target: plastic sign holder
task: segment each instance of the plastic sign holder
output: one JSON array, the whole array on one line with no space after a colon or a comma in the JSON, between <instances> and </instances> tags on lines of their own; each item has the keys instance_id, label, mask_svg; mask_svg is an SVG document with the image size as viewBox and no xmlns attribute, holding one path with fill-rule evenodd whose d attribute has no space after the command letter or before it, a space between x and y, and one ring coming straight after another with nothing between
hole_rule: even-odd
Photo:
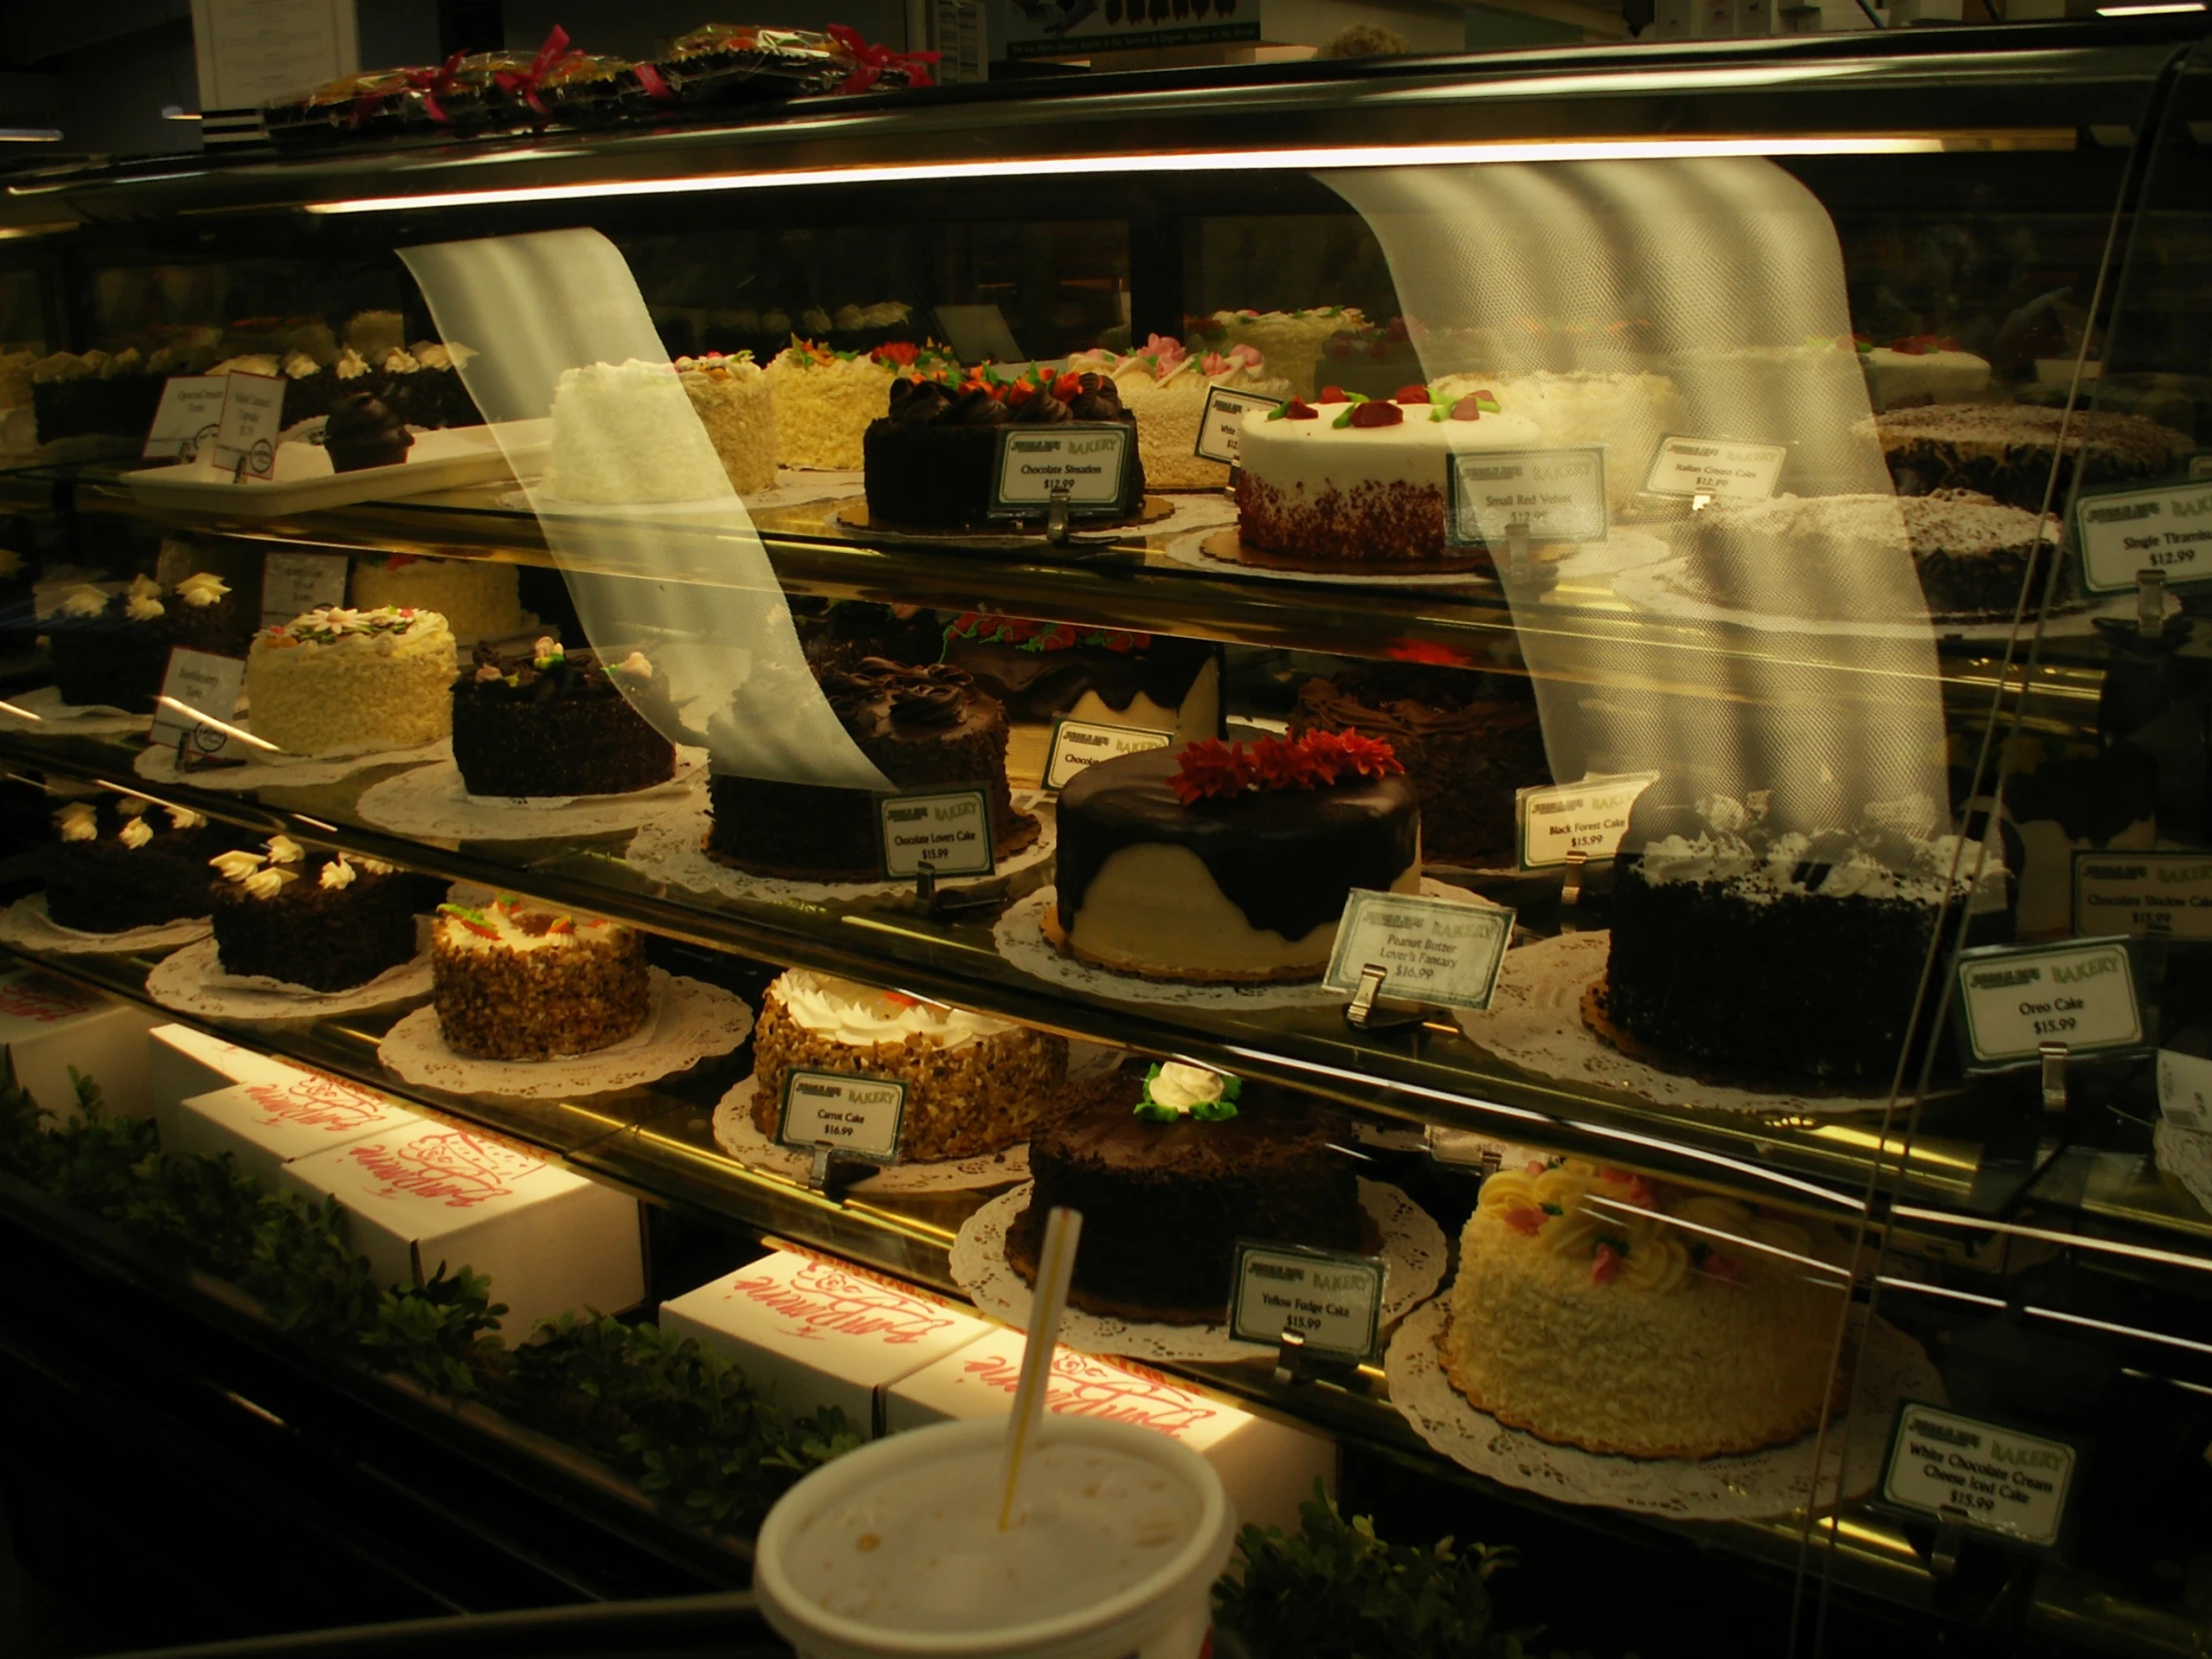
<instances>
[{"instance_id":1,"label":"plastic sign holder","mask_svg":"<svg viewBox=\"0 0 2212 1659\"><path fill-rule=\"evenodd\" d=\"M1176 736L1174 732L1063 719L1056 720L1051 730L1042 787L1056 794L1088 767L1101 761L1172 746Z\"/></svg>"},{"instance_id":2,"label":"plastic sign holder","mask_svg":"<svg viewBox=\"0 0 2212 1659\"><path fill-rule=\"evenodd\" d=\"M812 1190L830 1193L835 1183L839 1161L883 1167L898 1162L906 1094L906 1085L894 1079L794 1069L786 1074L776 1136L778 1143L813 1154L807 1186Z\"/></svg>"},{"instance_id":3,"label":"plastic sign holder","mask_svg":"<svg viewBox=\"0 0 2212 1659\"><path fill-rule=\"evenodd\" d=\"M1560 905L1564 913L1579 909L1588 863L1616 859L1636 799L1660 777L1657 771L1631 774L1589 776L1574 784L1528 787L1515 792L1517 866L1524 870L1561 869Z\"/></svg>"},{"instance_id":4,"label":"plastic sign holder","mask_svg":"<svg viewBox=\"0 0 2212 1659\"><path fill-rule=\"evenodd\" d=\"M149 740L151 746L176 749L179 770L223 757L240 735L228 722L236 707L246 668L244 660L183 648L172 649L156 704Z\"/></svg>"},{"instance_id":5,"label":"plastic sign holder","mask_svg":"<svg viewBox=\"0 0 2212 1659\"><path fill-rule=\"evenodd\" d=\"M1968 1538L2041 1554L2056 1553L2067 1537L2070 1499L2085 1454L2073 1440L1967 1415L1911 1398L1899 1406L1880 1492L1882 1507L1937 1524L1930 1556L1931 1574L1939 1580L1954 1577Z\"/></svg>"},{"instance_id":6,"label":"plastic sign holder","mask_svg":"<svg viewBox=\"0 0 2212 1659\"><path fill-rule=\"evenodd\" d=\"M2196 478L2185 482L2085 492L2075 498L2073 528L2084 588L2093 596L2143 590L2147 576L2156 576L2162 588L2212 581L2212 478Z\"/></svg>"},{"instance_id":7,"label":"plastic sign holder","mask_svg":"<svg viewBox=\"0 0 2212 1659\"><path fill-rule=\"evenodd\" d=\"M314 609L345 604L349 561L344 555L307 553L272 553L266 556L262 589L261 620L262 627L281 626Z\"/></svg>"},{"instance_id":8,"label":"plastic sign holder","mask_svg":"<svg viewBox=\"0 0 2212 1659\"><path fill-rule=\"evenodd\" d=\"M167 378L162 397L142 447L142 458L191 462L217 435L228 390L228 375L180 375Z\"/></svg>"},{"instance_id":9,"label":"plastic sign holder","mask_svg":"<svg viewBox=\"0 0 2212 1659\"><path fill-rule=\"evenodd\" d=\"M1669 433L1661 437L1647 471L1644 494L1689 499L1700 506L1714 502L1754 503L1771 499L1789 454L1788 445L1709 438Z\"/></svg>"},{"instance_id":10,"label":"plastic sign holder","mask_svg":"<svg viewBox=\"0 0 2212 1659\"><path fill-rule=\"evenodd\" d=\"M1350 997L1344 1016L1356 1029L1375 1031L1398 1029L1426 1020L1430 1006L1478 1011L1488 1007L1512 932L1516 911L1496 905L1357 888L1349 892L1323 985ZM1385 981L1394 979L1401 996L1421 1004L1407 1013L1381 1013L1377 1007Z\"/></svg>"},{"instance_id":11,"label":"plastic sign holder","mask_svg":"<svg viewBox=\"0 0 2212 1659\"><path fill-rule=\"evenodd\" d=\"M995 872L994 836L988 799L981 788L875 796L879 851L883 876L893 880L915 879L924 902L933 893L935 881L949 875L985 875ZM925 872L930 879L925 889L918 886Z\"/></svg>"},{"instance_id":12,"label":"plastic sign holder","mask_svg":"<svg viewBox=\"0 0 2212 1659\"><path fill-rule=\"evenodd\" d=\"M2068 1062L2079 1057L2146 1052L2151 1046L2142 1015L2132 939L2119 936L2036 945L1983 947L1960 952L1956 972L1959 1039L1966 1071L1984 1073L2039 1066L2041 1102L2047 1113L2065 1111Z\"/></svg>"},{"instance_id":13,"label":"plastic sign holder","mask_svg":"<svg viewBox=\"0 0 2212 1659\"><path fill-rule=\"evenodd\" d=\"M2181 945L2212 945L2212 853L2151 850L2115 852L2076 850L2072 862L2072 928L2078 936L2120 931L2137 938Z\"/></svg>"},{"instance_id":14,"label":"plastic sign holder","mask_svg":"<svg viewBox=\"0 0 2212 1659\"><path fill-rule=\"evenodd\" d=\"M1194 456L1225 464L1232 468L1232 489L1241 473L1241 430L1247 414L1274 410L1284 399L1209 385L1194 445Z\"/></svg>"},{"instance_id":15,"label":"plastic sign holder","mask_svg":"<svg viewBox=\"0 0 2212 1659\"><path fill-rule=\"evenodd\" d=\"M266 480L274 477L275 455L286 385L284 377L235 371L223 377L227 383L215 441L215 458L218 466L231 469L234 483L250 478Z\"/></svg>"},{"instance_id":16,"label":"plastic sign holder","mask_svg":"<svg viewBox=\"0 0 2212 1659\"><path fill-rule=\"evenodd\" d=\"M1347 1374L1372 1361L1376 1352L1386 1272L1382 1259L1242 1238L1237 1242L1231 1291L1230 1334L1233 1341L1277 1349L1276 1381L1287 1384L1329 1373Z\"/></svg>"},{"instance_id":17,"label":"plastic sign holder","mask_svg":"<svg viewBox=\"0 0 2212 1659\"><path fill-rule=\"evenodd\" d=\"M1447 459L1446 540L1455 547L1506 548L1505 572L1517 578L1527 575L1529 543L1586 543L1606 540L1609 526L1604 449L1590 448L1530 451L1454 451Z\"/></svg>"},{"instance_id":18,"label":"plastic sign holder","mask_svg":"<svg viewBox=\"0 0 2212 1659\"><path fill-rule=\"evenodd\" d=\"M991 516L1028 521L1043 517L1048 540L1065 542L1071 522L1078 518L1116 518L1122 515L1121 497L1130 459L1131 428L1115 422L1070 422L1053 425L1009 424L1000 428L989 509Z\"/></svg>"}]
</instances>

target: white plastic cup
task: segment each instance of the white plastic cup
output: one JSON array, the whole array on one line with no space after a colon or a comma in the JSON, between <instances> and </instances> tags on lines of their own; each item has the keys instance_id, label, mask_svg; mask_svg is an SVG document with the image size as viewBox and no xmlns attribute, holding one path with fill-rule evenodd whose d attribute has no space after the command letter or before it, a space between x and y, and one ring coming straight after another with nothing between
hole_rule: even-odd
<instances>
[{"instance_id":1,"label":"white plastic cup","mask_svg":"<svg viewBox=\"0 0 2212 1659\"><path fill-rule=\"evenodd\" d=\"M798 1482L771 1510L758 1537L753 1593L768 1622L807 1659L1197 1659L1211 1624L1211 1592L1235 1542L1236 1515L1218 1476L1205 1459L1155 1430L1111 1421L1048 1417L1024 1476L1019 1537L997 1533L994 1519L1005 1422L990 1418L936 1424L895 1434L842 1456ZM1081 1543L1101 1517L1142 1529L1141 1512L1155 1516L1144 1543L1121 1554ZM1020 1590L991 1588L1049 1561L1045 1591L1059 1603L1044 1612ZM939 1604L925 1617L894 1611L918 1589L908 1575L928 1574ZM825 1594L845 1609L870 1596L869 1569L879 1567L884 1611L874 1618L825 1606ZM974 1525L955 1528L941 1514L951 1493L961 1493L960 1518L979 1502ZM1106 1506L1098 1471L1109 1489L1142 1489L1144 1503ZM1102 1564L1158 1554L1138 1576ZM1085 1580L1098 1579L1100 1594L1085 1598Z\"/></svg>"}]
</instances>

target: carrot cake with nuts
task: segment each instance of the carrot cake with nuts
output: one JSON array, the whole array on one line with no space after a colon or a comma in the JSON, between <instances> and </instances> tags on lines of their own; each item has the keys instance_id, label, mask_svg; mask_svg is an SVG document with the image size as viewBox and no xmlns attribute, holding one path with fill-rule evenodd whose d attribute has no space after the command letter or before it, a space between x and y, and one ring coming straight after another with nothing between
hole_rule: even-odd
<instances>
[{"instance_id":1,"label":"carrot cake with nuts","mask_svg":"<svg viewBox=\"0 0 2212 1659\"><path fill-rule=\"evenodd\" d=\"M642 933L616 922L528 907L519 898L503 895L482 909L450 903L441 905L432 936L434 1003L443 1041L456 1053L493 1060L533 1060L585 1054L609 1047L637 1033L650 1017L650 978Z\"/></svg>"}]
</instances>

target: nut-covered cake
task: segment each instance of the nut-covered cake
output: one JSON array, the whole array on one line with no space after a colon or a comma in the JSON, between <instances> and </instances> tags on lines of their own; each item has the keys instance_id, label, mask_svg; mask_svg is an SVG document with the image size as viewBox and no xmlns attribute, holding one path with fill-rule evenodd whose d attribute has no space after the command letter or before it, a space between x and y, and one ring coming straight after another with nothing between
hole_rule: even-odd
<instances>
[{"instance_id":1,"label":"nut-covered cake","mask_svg":"<svg viewBox=\"0 0 2212 1659\"><path fill-rule=\"evenodd\" d=\"M443 617L433 612L386 608L366 611L324 607L256 634L248 658L246 681L252 732L291 754L316 755L410 748L434 742L450 734L455 644Z\"/></svg>"},{"instance_id":2,"label":"nut-covered cake","mask_svg":"<svg viewBox=\"0 0 2212 1659\"><path fill-rule=\"evenodd\" d=\"M455 1053L483 1059L521 1061L580 1055L604 1049L634 1035L644 1026L651 1012L650 976L642 933L611 921L527 907L520 899L504 895L482 908L443 903L432 932L434 1003L443 1041Z\"/></svg>"},{"instance_id":3,"label":"nut-covered cake","mask_svg":"<svg viewBox=\"0 0 2212 1659\"><path fill-rule=\"evenodd\" d=\"M625 794L668 782L675 770L675 748L639 710L658 707L673 719L667 677L636 651L611 666L590 650L566 651L554 636L543 636L530 645L505 650L485 642L476 646L473 669L453 684L452 732L454 760L470 795L495 798L570 797Z\"/></svg>"},{"instance_id":4,"label":"nut-covered cake","mask_svg":"<svg viewBox=\"0 0 2212 1659\"><path fill-rule=\"evenodd\" d=\"M434 888L425 878L359 855L306 849L286 835L276 835L259 853L237 849L210 859L219 874L211 886L214 933L222 972L238 977L270 979L319 992L337 992L367 983L417 955L417 913L426 908Z\"/></svg>"},{"instance_id":5,"label":"nut-covered cake","mask_svg":"<svg viewBox=\"0 0 2212 1659\"><path fill-rule=\"evenodd\" d=\"M152 714L173 649L182 648L235 657L245 650L255 622L241 598L217 576L204 572L191 575L171 589L144 575L134 578L127 590L112 595L93 585L78 586L62 596L57 613L40 621L50 640L58 693L63 703L75 706L109 706L136 714Z\"/></svg>"},{"instance_id":6,"label":"nut-covered cake","mask_svg":"<svg viewBox=\"0 0 2212 1659\"><path fill-rule=\"evenodd\" d=\"M1371 1226L1361 1205L1354 1160L1331 1145L1345 1138L1343 1123L1289 1093L1169 1061L1068 1084L1049 1106L1047 1121L1031 1135L1029 1157L1034 1186L1029 1203L1007 1230L1007 1260L1033 1283L1045 1218L1056 1205L1079 1210L1085 1221L1069 1299L1078 1308L1124 1318L1182 1324L1219 1322L1226 1316L1236 1243L1241 1237L1346 1252L1372 1248Z\"/></svg>"},{"instance_id":7,"label":"nut-covered cake","mask_svg":"<svg viewBox=\"0 0 2212 1659\"><path fill-rule=\"evenodd\" d=\"M56 925L88 933L112 933L210 914L208 859L237 842L236 832L211 825L200 814L178 807L159 808L139 797L72 801L54 814L57 837L47 859L47 914Z\"/></svg>"},{"instance_id":8,"label":"nut-covered cake","mask_svg":"<svg viewBox=\"0 0 2212 1659\"><path fill-rule=\"evenodd\" d=\"M943 1161L995 1152L1025 1139L1066 1078L1067 1042L1002 1019L796 968L768 986L754 1038L754 1125L771 1138L777 1133L786 1079L795 1069L891 1079L906 1085L899 1156L903 1162Z\"/></svg>"}]
</instances>

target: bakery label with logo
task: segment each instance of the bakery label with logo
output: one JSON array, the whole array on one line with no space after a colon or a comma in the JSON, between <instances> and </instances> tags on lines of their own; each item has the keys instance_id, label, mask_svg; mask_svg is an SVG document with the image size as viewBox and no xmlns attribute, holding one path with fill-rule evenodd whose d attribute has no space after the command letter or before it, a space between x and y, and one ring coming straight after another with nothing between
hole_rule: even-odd
<instances>
[{"instance_id":1,"label":"bakery label with logo","mask_svg":"<svg viewBox=\"0 0 2212 1659\"><path fill-rule=\"evenodd\" d=\"M1063 492L1071 516L1120 516L1123 479L1128 465L1131 432L1129 427L1115 423L1069 422L1054 426L1009 425L1001 428L991 503L993 515L1033 517Z\"/></svg>"},{"instance_id":2,"label":"bakery label with logo","mask_svg":"<svg viewBox=\"0 0 2212 1659\"><path fill-rule=\"evenodd\" d=\"M2085 493L2077 498L2074 511L2075 542L2079 549L2083 584L2090 593L2121 593L2135 588L2139 571L2158 571L2170 587L2212 580L2212 479L2146 488Z\"/></svg>"},{"instance_id":3,"label":"bakery label with logo","mask_svg":"<svg viewBox=\"0 0 2212 1659\"><path fill-rule=\"evenodd\" d=\"M1409 1000L1474 1011L1488 1008L1517 912L1492 904L1355 888L1349 893L1324 981L1325 988L1350 996L1360 989L1363 969L1372 964L1386 970L1380 994L1384 999Z\"/></svg>"},{"instance_id":4,"label":"bakery label with logo","mask_svg":"<svg viewBox=\"0 0 2212 1659\"><path fill-rule=\"evenodd\" d=\"M2070 1055L2135 1050L2147 1046L2134 972L2132 941L2125 937L2105 937L2045 945L1980 947L1961 953L1957 970L1960 1034L1968 1070L1998 1070L2038 1061L2044 1044L2061 1044Z\"/></svg>"},{"instance_id":5,"label":"bakery label with logo","mask_svg":"<svg viewBox=\"0 0 2212 1659\"><path fill-rule=\"evenodd\" d=\"M272 479L286 384L284 377L235 371L225 377L227 385L216 437L215 459L219 467L240 477Z\"/></svg>"},{"instance_id":6,"label":"bakery label with logo","mask_svg":"<svg viewBox=\"0 0 2212 1659\"><path fill-rule=\"evenodd\" d=\"M305 553L272 553L266 556L262 595L261 622L264 627L284 625L308 612L327 607L344 607L349 563L345 556Z\"/></svg>"},{"instance_id":7,"label":"bakery label with logo","mask_svg":"<svg viewBox=\"0 0 2212 1659\"><path fill-rule=\"evenodd\" d=\"M1888 1505L2027 1548L2054 1549L2064 1535L2067 1505L2081 1456L2075 1444L2026 1432L1909 1399L1900 1406L1881 1493Z\"/></svg>"},{"instance_id":8,"label":"bakery label with logo","mask_svg":"<svg viewBox=\"0 0 2212 1659\"><path fill-rule=\"evenodd\" d=\"M1647 494L1733 503L1762 502L1772 497L1788 455L1788 446L1670 434L1662 436L1643 486Z\"/></svg>"},{"instance_id":9,"label":"bakery label with logo","mask_svg":"<svg viewBox=\"0 0 2212 1659\"><path fill-rule=\"evenodd\" d=\"M1053 725L1042 787L1055 792L1065 788L1079 773L1098 762L1172 746L1176 736L1172 732L1061 719Z\"/></svg>"},{"instance_id":10,"label":"bakery label with logo","mask_svg":"<svg viewBox=\"0 0 2212 1659\"><path fill-rule=\"evenodd\" d=\"M936 876L986 874L995 870L995 847L988 799L981 789L973 789L876 797L882 873L891 879L912 880L926 863Z\"/></svg>"},{"instance_id":11,"label":"bakery label with logo","mask_svg":"<svg viewBox=\"0 0 2212 1659\"><path fill-rule=\"evenodd\" d=\"M2077 851L2073 855L2073 931L2078 934L2124 933L2179 942L2212 942L2212 856L2202 852L2143 851L2122 853Z\"/></svg>"},{"instance_id":12,"label":"bakery label with logo","mask_svg":"<svg viewBox=\"0 0 2212 1659\"><path fill-rule=\"evenodd\" d=\"M1518 534L1530 543L1586 543L1606 540L1608 526L1604 451L1598 447L1534 451L1468 451L1451 453L1447 470L1447 539L1455 546L1504 550Z\"/></svg>"},{"instance_id":13,"label":"bakery label with logo","mask_svg":"<svg viewBox=\"0 0 2212 1659\"><path fill-rule=\"evenodd\" d=\"M1210 385L1198 427L1194 453L1197 457L1241 467L1241 434L1247 414L1269 412L1281 404L1281 398Z\"/></svg>"},{"instance_id":14,"label":"bakery label with logo","mask_svg":"<svg viewBox=\"0 0 2212 1659\"><path fill-rule=\"evenodd\" d=\"M1616 857L1636 800L1660 775L1655 772L1587 777L1577 783L1525 788L1515 792L1520 868L1529 869L1564 866L1577 851L1592 862Z\"/></svg>"},{"instance_id":15,"label":"bakery label with logo","mask_svg":"<svg viewBox=\"0 0 2212 1659\"><path fill-rule=\"evenodd\" d=\"M190 462L217 435L228 389L229 375L169 376L142 450L142 458Z\"/></svg>"},{"instance_id":16,"label":"bakery label with logo","mask_svg":"<svg viewBox=\"0 0 2212 1659\"><path fill-rule=\"evenodd\" d=\"M1287 1334L1301 1338L1307 1354L1358 1364L1374 1358L1386 1273L1380 1259L1252 1240L1238 1240L1231 1291L1230 1334L1236 1342L1276 1347Z\"/></svg>"},{"instance_id":17,"label":"bakery label with logo","mask_svg":"<svg viewBox=\"0 0 2212 1659\"><path fill-rule=\"evenodd\" d=\"M793 1069L785 1077L777 1137L780 1144L805 1149L826 1148L842 1157L886 1165L897 1162L906 1092L903 1082L882 1078Z\"/></svg>"},{"instance_id":18,"label":"bakery label with logo","mask_svg":"<svg viewBox=\"0 0 2212 1659\"><path fill-rule=\"evenodd\" d=\"M235 713L246 667L244 660L179 647L172 650L148 738L153 747L178 749L180 760L217 758L232 746L233 734L227 720Z\"/></svg>"}]
</instances>

